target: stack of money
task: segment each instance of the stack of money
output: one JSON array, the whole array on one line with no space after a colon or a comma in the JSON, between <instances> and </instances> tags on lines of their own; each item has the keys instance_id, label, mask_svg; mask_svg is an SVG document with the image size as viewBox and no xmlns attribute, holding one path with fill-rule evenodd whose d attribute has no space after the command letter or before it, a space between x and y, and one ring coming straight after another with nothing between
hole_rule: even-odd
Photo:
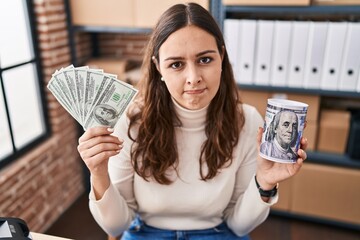
<instances>
[{"instance_id":1,"label":"stack of money","mask_svg":"<svg viewBox=\"0 0 360 240\"><path fill-rule=\"evenodd\" d=\"M68 111L70 115L78 121L85 130L95 126L105 126L114 127L117 121L124 112L136 95L138 91L131 85L117 79L116 75L105 73L100 69L90 69L88 66L78 67L70 66L55 71L47 86L60 104Z\"/></svg>"}]
</instances>

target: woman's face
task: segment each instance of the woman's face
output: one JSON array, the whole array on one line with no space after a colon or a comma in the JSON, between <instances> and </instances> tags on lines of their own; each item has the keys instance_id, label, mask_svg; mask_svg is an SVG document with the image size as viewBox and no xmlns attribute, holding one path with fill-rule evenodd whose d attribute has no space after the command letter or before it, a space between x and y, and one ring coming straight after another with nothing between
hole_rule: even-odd
<instances>
[{"instance_id":1,"label":"woman's face","mask_svg":"<svg viewBox=\"0 0 360 240\"><path fill-rule=\"evenodd\" d=\"M159 50L159 62L157 66L160 73L164 79L169 92L179 105L185 108L193 110L200 109L208 105L214 97L219 89L221 74L222 56L217 47L215 38L210 34L203 30L195 26L190 25L180 29L170 35L166 41L162 45Z\"/></svg>"}]
</instances>

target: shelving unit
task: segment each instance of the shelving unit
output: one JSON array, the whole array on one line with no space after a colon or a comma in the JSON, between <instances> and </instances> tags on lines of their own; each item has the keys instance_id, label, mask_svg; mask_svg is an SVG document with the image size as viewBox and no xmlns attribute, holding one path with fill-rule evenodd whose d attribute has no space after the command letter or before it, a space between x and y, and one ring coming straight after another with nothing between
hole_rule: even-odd
<instances>
[{"instance_id":1,"label":"shelving unit","mask_svg":"<svg viewBox=\"0 0 360 240\"><path fill-rule=\"evenodd\" d=\"M274 19L278 20L291 18L293 20L311 20L320 16L322 16L328 20L332 20L332 19L344 21L360 21L360 5L349 6L351 5L343 6L320 6L316 5L312 6L232 6L234 5L228 6L220 5L221 13L217 15L219 16L218 22L222 23L221 27L223 28L223 24L224 20L229 18L238 19ZM323 96L349 97L354 98L360 98L360 92L331 90L313 89L303 88L281 87L268 85L264 86L252 84L250 85L246 84L239 85L242 89L257 90L283 91L300 93L311 94L317 94Z\"/></svg>"},{"instance_id":2,"label":"shelving unit","mask_svg":"<svg viewBox=\"0 0 360 240\"><path fill-rule=\"evenodd\" d=\"M67 18L69 41L72 62L74 65L78 65L78 55L77 57L76 52L75 33L87 33L91 34L92 43L93 47L92 55L97 58L98 54L97 47L98 45L98 40L97 35L100 33L112 33L117 34L115 33L132 34L147 34L151 32L151 28L143 28L123 27L109 26L103 25L105 26L83 25L74 25L72 22L72 16L70 0L65 0L65 10L68 17Z\"/></svg>"},{"instance_id":3,"label":"shelving unit","mask_svg":"<svg viewBox=\"0 0 360 240\"><path fill-rule=\"evenodd\" d=\"M353 98L360 99L360 92L341 91L331 90L308 89L304 88L283 87L277 86L254 85L250 85L238 84L238 87L242 89L251 90L257 90L262 91L264 90L277 92L277 91L281 92L298 93L302 93L306 94L317 95L335 97L340 97Z\"/></svg>"},{"instance_id":4,"label":"shelving unit","mask_svg":"<svg viewBox=\"0 0 360 240\"><path fill-rule=\"evenodd\" d=\"M356 5L336 6L332 5L326 6L313 5L307 6L248 6L226 5L220 4L220 13L216 14L219 17L218 22L223 24L225 19L231 18L234 19L269 19L278 20L280 19L305 20L319 19L321 17L331 20L352 21L360 20L360 5ZM322 97L334 97L360 99L360 92L352 91L327 90L317 89L279 86L248 84L238 84L238 88L245 90L280 92L314 95L318 95ZM314 152L310 155L318 160L315 161L326 164L327 160L321 161L321 157L326 157L326 159L334 159L332 154ZM354 160L342 155L339 155L335 158L344 158L350 165L357 166L360 161ZM339 160L340 166L343 161ZM333 160L329 160L329 162L334 162Z\"/></svg>"},{"instance_id":5,"label":"shelving unit","mask_svg":"<svg viewBox=\"0 0 360 240\"><path fill-rule=\"evenodd\" d=\"M149 28L140 28L122 27L118 27L100 26L73 26L72 29L75 32L79 32L98 33L122 33L126 34L131 33L142 34L146 33L151 33L152 30Z\"/></svg>"},{"instance_id":6,"label":"shelving unit","mask_svg":"<svg viewBox=\"0 0 360 240\"><path fill-rule=\"evenodd\" d=\"M234 14L239 14L250 13L255 15L262 14L268 15L269 14L279 14L283 15L292 14L296 14L296 17L305 16L310 16L316 14L331 14L335 17L346 15L348 19L353 20L352 18L359 18L360 6L326 6L312 5L310 6L250 6L223 6L223 10L225 13L225 18L230 18Z\"/></svg>"},{"instance_id":7,"label":"shelving unit","mask_svg":"<svg viewBox=\"0 0 360 240\"><path fill-rule=\"evenodd\" d=\"M356 202L360 202L360 195L352 192L360 188L360 159L352 159L346 154L327 153L318 151L307 151L308 156L305 169L301 171L299 175L281 184L280 189L282 196L280 199L279 205L272 208L271 213L276 215L310 221L322 223L355 230L360 230L360 212L356 206ZM218 22L221 23L222 28L225 19L252 19L275 20L299 20L304 21L308 20L321 21L329 20L334 21L360 21L360 5L356 6L261 6L237 6L233 5L227 6L221 4ZM264 92L299 94L320 96L320 99L327 98L332 98L349 99L357 101L360 99L360 92L352 91L345 91L299 88L249 84L238 84L239 90L246 90ZM335 181L333 174L335 174L341 181L345 182L344 187L340 184L328 185L325 179L329 178L329 181ZM315 184L303 183L306 178L308 181L310 176ZM319 196L326 196L326 201L322 203ZM332 214L336 205L340 209L335 211L337 215ZM342 194L347 195L344 200ZM320 183L317 181L320 176ZM353 207L349 211L349 206ZM360 101L358 107L360 110ZM303 204L300 202L307 202Z\"/></svg>"},{"instance_id":8,"label":"shelving unit","mask_svg":"<svg viewBox=\"0 0 360 240\"><path fill-rule=\"evenodd\" d=\"M343 154L327 153L313 151L309 151L308 153L307 151L309 162L314 163L336 166L355 169L359 169L360 171L360 160L356 160L352 159L346 155Z\"/></svg>"}]
</instances>

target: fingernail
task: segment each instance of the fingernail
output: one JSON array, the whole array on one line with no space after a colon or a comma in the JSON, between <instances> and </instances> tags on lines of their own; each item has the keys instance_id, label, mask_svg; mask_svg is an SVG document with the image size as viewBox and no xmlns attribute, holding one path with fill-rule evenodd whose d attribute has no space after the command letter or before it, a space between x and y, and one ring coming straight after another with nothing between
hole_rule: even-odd
<instances>
[{"instance_id":1,"label":"fingernail","mask_svg":"<svg viewBox=\"0 0 360 240\"><path fill-rule=\"evenodd\" d=\"M108 128L106 129L110 132L113 132L115 130L112 128Z\"/></svg>"}]
</instances>

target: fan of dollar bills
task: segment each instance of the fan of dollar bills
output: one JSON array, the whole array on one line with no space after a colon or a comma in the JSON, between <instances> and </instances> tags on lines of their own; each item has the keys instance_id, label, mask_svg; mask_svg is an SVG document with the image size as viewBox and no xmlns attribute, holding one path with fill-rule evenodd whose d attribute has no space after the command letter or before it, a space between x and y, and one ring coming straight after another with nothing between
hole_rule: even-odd
<instances>
[{"instance_id":1,"label":"fan of dollar bills","mask_svg":"<svg viewBox=\"0 0 360 240\"><path fill-rule=\"evenodd\" d=\"M95 126L107 126L114 127L117 121L134 98L138 91L131 85L117 79L116 75L105 73L100 69L90 69L88 66L78 67L70 66L55 71L47 86L57 100L81 125L85 130Z\"/></svg>"}]
</instances>

